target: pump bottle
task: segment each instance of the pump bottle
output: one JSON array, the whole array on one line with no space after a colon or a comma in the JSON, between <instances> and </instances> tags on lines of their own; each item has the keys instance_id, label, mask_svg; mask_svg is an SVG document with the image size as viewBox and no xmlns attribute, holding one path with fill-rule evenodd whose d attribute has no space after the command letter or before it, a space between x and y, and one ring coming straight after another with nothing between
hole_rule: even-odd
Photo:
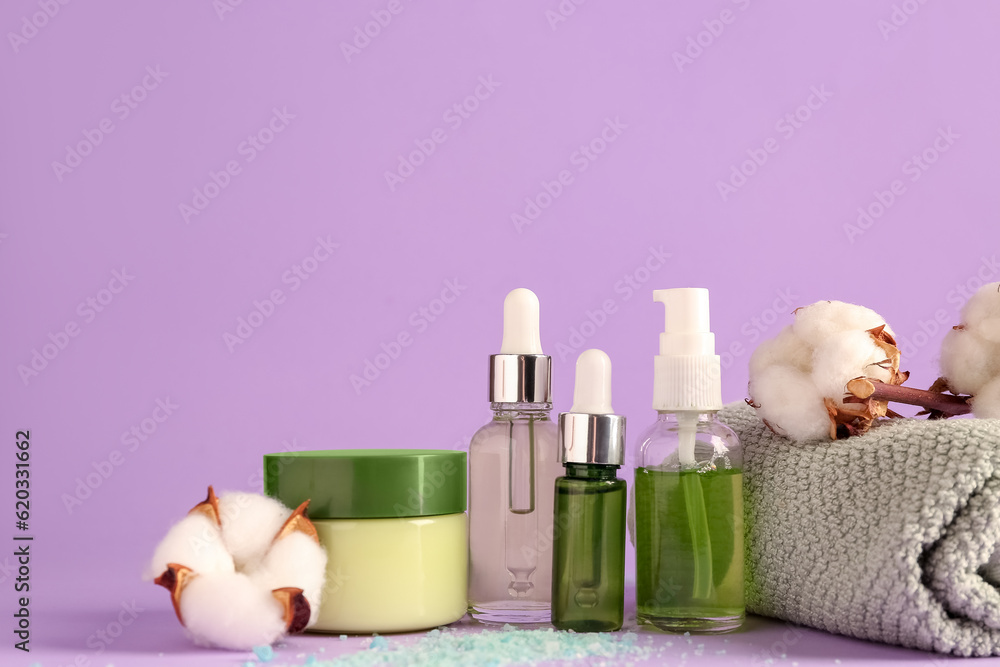
<instances>
[{"instance_id":1,"label":"pump bottle","mask_svg":"<svg viewBox=\"0 0 1000 667\"><path fill-rule=\"evenodd\" d=\"M622 628L624 613L624 569L625 555L626 483L616 476L624 458L625 417L614 414L611 402L611 361L603 351L591 349L582 353L577 361L573 407L569 412L559 414L560 457L567 473L555 483L555 519L553 539L552 623L556 628L581 632L612 632Z\"/></svg>"},{"instance_id":2,"label":"pump bottle","mask_svg":"<svg viewBox=\"0 0 1000 667\"><path fill-rule=\"evenodd\" d=\"M473 436L469 452L469 511L470 531L469 614L477 621L494 624L522 624L549 623L551 614L553 486L562 469L558 459L557 427L551 420L551 357L542 353L539 331L539 302L534 293L521 287L509 293L504 302L501 352L490 357L489 398L494 418Z\"/></svg>"},{"instance_id":3,"label":"pump bottle","mask_svg":"<svg viewBox=\"0 0 1000 667\"><path fill-rule=\"evenodd\" d=\"M637 564L637 621L666 631L715 633L736 630L744 620L742 450L736 435L716 417L721 407L720 357L715 354L715 341L709 325L709 295L707 289L685 288L654 291L654 300L665 304L667 321L660 337L660 354L654 358L654 408L658 414L656 422L638 437L638 466L635 471L635 540Z\"/></svg>"}]
</instances>

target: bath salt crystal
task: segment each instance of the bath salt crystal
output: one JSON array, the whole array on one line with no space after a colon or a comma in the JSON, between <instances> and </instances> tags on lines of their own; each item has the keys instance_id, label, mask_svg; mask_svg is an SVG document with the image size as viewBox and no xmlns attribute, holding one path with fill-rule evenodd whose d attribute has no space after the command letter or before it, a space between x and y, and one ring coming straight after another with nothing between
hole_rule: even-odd
<instances>
[{"instance_id":1,"label":"bath salt crystal","mask_svg":"<svg viewBox=\"0 0 1000 667\"><path fill-rule=\"evenodd\" d=\"M651 646L638 646L636 634L631 632L621 634L560 632L552 629L538 630L520 630L511 626L502 630L485 630L481 632L461 632L449 629L433 630L420 637L415 642L391 640L378 636L374 637L368 651L362 651L333 659L307 663L319 667L351 667L363 665L398 665L410 667L455 667L472 664L499 667L555 661L585 660L593 664L620 664L646 661L655 654Z\"/></svg>"},{"instance_id":2,"label":"bath salt crystal","mask_svg":"<svg viewBox=\"0 0 1000 667\"><path fill-rule=\"evenodd\" d=\"M260 662L267 662L273 659L274 655L274 652L271 646L267 645L257 646L252 649Z\"/></svg>"}]
</instances>

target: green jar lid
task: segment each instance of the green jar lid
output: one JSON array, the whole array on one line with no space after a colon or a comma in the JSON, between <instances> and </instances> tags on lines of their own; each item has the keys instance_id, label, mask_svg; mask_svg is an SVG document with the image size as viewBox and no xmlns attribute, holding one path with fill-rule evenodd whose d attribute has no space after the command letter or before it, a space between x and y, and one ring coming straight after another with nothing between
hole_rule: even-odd
<instances>
[{"instance_id":1,"label":"green jar lid","mask_svg":"<svg viewBox=\"0 0 1000 667\"><path fill-rule=\"evenodd\" d=\"M461 451L417 449L354 449L287 452L264 455L264 492L293 509L309 498L308 516L313 519L354 519L428 516L459 513L466 511L466 453Z\"/></svg>"}]
</instances>

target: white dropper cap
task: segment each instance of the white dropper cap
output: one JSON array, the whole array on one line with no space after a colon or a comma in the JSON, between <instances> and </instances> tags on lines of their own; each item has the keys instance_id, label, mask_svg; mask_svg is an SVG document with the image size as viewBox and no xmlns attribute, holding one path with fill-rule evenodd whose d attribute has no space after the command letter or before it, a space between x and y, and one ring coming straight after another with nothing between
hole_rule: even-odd
<instances>
[{"instance_id":1,"label":"white dropper cap","mask_svg":"<svg viewBox=\"0 0 1000 667\"><path fill-rule=\"evenodd\" d=\"M715 338L709 323L709 291L703 288L676 288L654 291L652 299L665 304L665 326L659 342L659 355L654 358L654 391L653 408L659 411L683 411L702 412L715 411L722 408L721 391L721 358L715 354Z\"/></svg>"},{"instance_id":2,"label":"white dropper cap","mask_svg":"<svg viewBox=\"0 0 1000 667\"><path fill-rule=\"evenodd\" d=\"M611 404L611 361L607 354L598 349L588 349L581 354L576 362L574 396L574 401L570 411L574 413L603 414L612 414L614 411Z\"/></svg>"},{"instance_id":3,"label":"white dropper cap","mask_svg":"<svg viewBox=\"0 0 1000 667\"><path fill-rule=\"evenodd\" d=\"M523 288L518 288L511 291L504 300L503 319L503 335L500 354L533 355L543 354L540 341L539 312L539 302L537 296L530 290Z\"/></svg>"},{"instance_id":4,"label":"white dropper cap","mask_svg":"<svg viewBox=\"0 0 1000 667\"><path fill-rule=\"evenodd\" d=\"M503 334L500 353L490 356L490 372L489 399L491 403L551 403L551 357L544 355L540 341L539 320L539 300L532 291L524 288L517 288L508 293L504 301L503 312Z\"/></svg>"},{"instance_id":5,"label":"white dropper cap","mask_svg":"<svg viewBox=\"0 0 1000 667\"><path fill-rule=\"evenodd\" d=\"M560 462L620 466L624 461L625 417L614 413L611 403L611 361L607 354L598 349L589 349L580 354L577 360L573 406L569 412L559 414Z\"/></svg>"}]
</instances>

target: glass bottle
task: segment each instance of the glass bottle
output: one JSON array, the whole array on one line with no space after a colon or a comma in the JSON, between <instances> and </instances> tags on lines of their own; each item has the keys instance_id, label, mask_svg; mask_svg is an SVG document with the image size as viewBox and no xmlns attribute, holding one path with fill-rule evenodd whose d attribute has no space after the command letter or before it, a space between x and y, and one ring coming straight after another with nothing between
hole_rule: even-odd
<instances>
[{"instance_id":1,"label":"glass bottle","mask_svg":"<svg viewBox=\"0 0 1000 667\"><path fill-rule=\"evenodd\" d=\"M660 353L654 360L654 408L658 413L657 421L638 439L638 465L635 471L635 532L637 567L637 621L671 632L727 632L740 626L744 618L744 544L742 487L742 451L736 434L716 418L721 406L721 366L709 324L708 290L684 288L654 291L654 299L666 305L666 325L660 336Z\"/></svg>"},{"instance_id":2,"label":"glass bottle","mask_svg":"<svg viewBox=\"0 0 1000 667\"><path fill-rule=\"evenodd\" d=\"M529 289L515 289L504 301L504 335L500 354L490 356L490 399L494 418L472 437L469 454L469 511L470 529L469 612L473 619L486 623L549 623L551 614L553 484L562 471L558 458L557 427L551 420L551 358L541 353L538 330L538 299Z\"/></svg>"},{"instance_id":3,"label":"glass bottle","mask_svg":"<svg viewBox=\"0 0 1000 667\"><path fill-rule=\"evenodd\" d=\"M601 350L587 350L578 358L576 370L576 388L572 410L559 416L560 451L567 473L555 482L555 521L553 537L552 623L556 628L581 632L608 632L620 630L624 619L625 530L627 498L625 481L617 478L617 471L624 459L625 417L613 414L610 397L610 360Z\"/></svg>"},{"instance_id":4,"label":"glass bottle","mask_svg":"<svg viewBox=\"0 0 1000 667\"><path fill-rule=\"evenodd\" d=\"M637 621L666 631L725 632L738 628L744 620L744 546L742 484L742 451L736 435L712 413L674 413L662 411L655 422L639 439L639 464L635 472L635 534L637 566ZM692 437L694 441L692 459L680 454Z\"/></svg>"}]
</instances>

